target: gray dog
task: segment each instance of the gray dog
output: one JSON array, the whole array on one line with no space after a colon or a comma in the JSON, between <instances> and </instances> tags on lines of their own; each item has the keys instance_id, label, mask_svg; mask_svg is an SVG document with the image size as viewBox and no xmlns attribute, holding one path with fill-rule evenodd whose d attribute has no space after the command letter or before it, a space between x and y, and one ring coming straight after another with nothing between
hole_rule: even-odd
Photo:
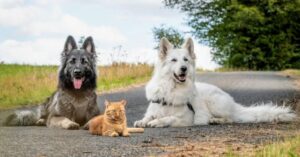
<instances>
[{"instance_id":1,"label":"gray dog","mask_svg":"<svg viewBox=\"0 0 300 157\"><path fill-rule=\"evenodd\" d=\"M17 111L8 117L5 124L9 126L18 126L41 125L45 125L48 127L54 127L68 129L77 129L99 113L99 109L96 100L97 96L95 92L97 76L96 71L96 55L95 48L92 37L88 37L84 42L81 49L77 49L76 42L72 36L68 36L61 56L61 65L59 69L59 78L58 89L52 96L47 99L47 101L34 110L27 110Z\"/></svg>"}]
</instances>

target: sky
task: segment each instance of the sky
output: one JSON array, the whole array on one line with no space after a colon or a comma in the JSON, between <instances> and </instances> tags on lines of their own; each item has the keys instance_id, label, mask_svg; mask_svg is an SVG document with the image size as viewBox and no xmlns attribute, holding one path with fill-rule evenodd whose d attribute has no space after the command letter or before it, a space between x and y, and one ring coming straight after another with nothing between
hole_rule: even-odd
<instances>
[{"instance_id":1,"label":"sky","mask_svg":"<svg viewBox=\"0 0 300 157\"><path fill-rule=\"evenodd\" d=\"M157 27L163 24L167 26L173 27L183 32L189 32L190 28L186 24L186 15L178 10L165 8L161 0L0 0L0 61L7 63L12 63L42 65L58 65L60 60L60 54L67 36L72 34L78 42L81 36L92 36L95 42L99 65L106 65L112 62L127 62L132 63L145 62L151 64L155 63L158 51L154 49L157 43L154 40L152 31L153 27ZM199 44L195 39L195 50L197 57L197 68L213 69L219 66L211 60L210 48L204 45ZM185 34L185 38L191 37L191 34Z\"/></svg>"}]
</instances>

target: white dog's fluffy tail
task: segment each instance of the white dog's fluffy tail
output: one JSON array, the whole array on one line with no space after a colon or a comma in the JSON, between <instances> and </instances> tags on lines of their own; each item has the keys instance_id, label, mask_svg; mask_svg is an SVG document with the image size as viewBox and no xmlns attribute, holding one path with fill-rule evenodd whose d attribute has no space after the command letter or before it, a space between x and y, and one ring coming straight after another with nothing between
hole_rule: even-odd
<instances>
[{"instance_id":1,"label":"white dog's fluffy tail","mask_svg":"<svg viewBox=\"0 0 300 157\"><path fill-rule=\"evenodd\" d=\"M235 111L233 117L233 121L239 123L249 123L268 122L286 122L295 120L296 116L295 112L289 107L283 106L278 106L272 103L268 103L266 104L259 104L247 107L237 104L235 106Z\"/></svg>"},{"instance_id":2,"label":"white dog's fluffy tail","mask_svg":"<svg viewBox=\"0 0 300 157\"><path fill-rule=\"evenodd\" d=\"M36 123L38 119L37 113L33 110L22 110L20 111L16 111L12 114L7 117L5 122L4 123L5 126L31 126L36 125Z\"/></svg>"}]
</instances>

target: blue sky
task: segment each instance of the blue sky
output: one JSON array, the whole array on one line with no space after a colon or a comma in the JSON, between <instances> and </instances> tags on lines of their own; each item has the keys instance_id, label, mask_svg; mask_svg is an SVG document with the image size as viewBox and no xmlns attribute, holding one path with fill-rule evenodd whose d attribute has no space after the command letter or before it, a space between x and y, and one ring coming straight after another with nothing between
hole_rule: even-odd
<instances>
[{"instance_id":1,"label":"blue sky","mask_svg":"<svg viewBox=\"0 0 300 157\"><path fill-rule=\"evenodd\" d=\"M156 43L153 39L152 28L163 24L174 27L184 32L189 31L189 27L185 23L185 15L178 10L165 8L160 0L87 0L83 1L77 0L0 0L0 60L9 63L44 64L59 64L59 58L65 38L70 34L74 36L77 40L82 36L93 36L96 45L99 58L98 64L108 64L113 61L142 62L154 63L157 56L157 51L153 49ZM199 44L195 44L195 48L197 55L197 67L208 69L214 69L217 65L211 61L210 48ZM186 33L186 38L190 35Z\"/></svg>"}]
</instances>

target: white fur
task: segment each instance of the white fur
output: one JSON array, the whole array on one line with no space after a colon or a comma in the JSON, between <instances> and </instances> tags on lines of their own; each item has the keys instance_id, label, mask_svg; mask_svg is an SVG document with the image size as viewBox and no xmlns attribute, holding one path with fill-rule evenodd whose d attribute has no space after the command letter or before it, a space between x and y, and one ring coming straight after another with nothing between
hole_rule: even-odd
<instances>
[{"instance_id":1,"label":"white fur","mask_svg":"<svg viewBox=\"0 0 300 157\"><path fill-rule=\"evenodd\" d=\"M195 71L195 55L192 48L188 46L193 46L191 39L188 39L187 43L180 49L173 49L173 47L166 39L162 39L160 52L159 53L159 60L155 66L154 74L146 86L146 96L149 101L154 100L161 100L163 99L171 105L164 105L156 103L150 103L143 119L135 122L133 126L140 127L165 127L169 126L174 127L190 126L195 125L206 125L212 122L219 118L223 119L222 122L251 123L281 121L292 121L296 116L292 110L289 107L277 106L271 103L258 105L253 105L249 107L245 107L235 102L231 96L216 86L204 83L194 83ZM185 82L177 81L173 74L179 74L181 66L187 66L188 68ZM188 102L194 107L195 115L187 106ZM187 61L182 59L187 57L188 61ZM176 58L176 62L171 61Z\"/></svg>"}]
</instances>

